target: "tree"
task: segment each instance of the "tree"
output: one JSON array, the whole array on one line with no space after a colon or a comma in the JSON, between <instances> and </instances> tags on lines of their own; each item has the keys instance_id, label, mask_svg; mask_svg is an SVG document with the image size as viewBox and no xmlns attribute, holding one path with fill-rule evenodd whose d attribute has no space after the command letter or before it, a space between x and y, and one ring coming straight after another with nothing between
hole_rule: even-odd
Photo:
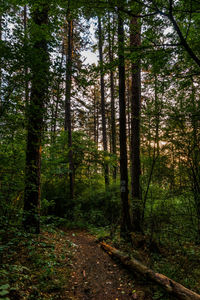
<instances>
[{"instance_id":1,"label":"tree","mask_svg":"<svg viewBox=\"0 0 200 300\"><path fill-rule=\"evenodd\" d=\"M74 197L74 166L73 161L72 140L72 134L71 113L71 97L72 75L72 63L73 57L72 59L73 53L73 20L72 20L69 12L68 11L67 20L67 28L66 32L67 38L66 61L66 79L65 86L66 84L65 97L65 130L68 134L69 159L69 167L70 189L70 196L72 200Z\"/></svg>"},{"instance_id":2,"label":"tree","mask_svg":"<svg viewBox=\"0 0 200 300\"><path fill-rule=\"evenodd\" d=\"M26 110L27 110L29 98L29 89L28 85L29 85L28 75L27 56L27 38L28 40L27 33L27 5L24 6L23 16L24 34L24 68L25 86L25 102Z\"/></svg>"},{"instance_id":3,"label":"tree","mask_svg":"<svg viewBox=\"0 0 200 300\"><path fill-rule=\"evenodd\" d=\"M23 223L26 230L37 233L40 233L40 193L41 155L42 147L41 143L42 135L44 112L44 103L47 98L48 88L49 58L47 44L47 40L48 10L49 10L48 1L42 2L38 0L34 5L31 12L32 18L32 27L31 38L33 43L31 56L31 74L32 78L31 83L31 88L30 103L28 109L27 141L26 155L25 176L24 203L24 218Z\"/></svg>"},{"instance_id":4,"label":"tree","mask_svg":"<svg viewBox=\"0 0 200 300\"><path fill-rule=\"evenodd\" d=\"M112 152L115 156L116 154L116 123L115 96L114 77L114 72L112 67L114 58L114 49L113 51L114 43L114 28L111 28L111 25L112 19L109 12L108 19L108 43L110 70L110 86L111 106L111 146ZM114 165L113 172L113 177L114 181L116 181L117 171L116 165L115 167ZM113 22L114 20L114 14L113 16Z\"/></svg>"},{"instance_id":5,"label":"tree","mask_svg":"<svg viewBox=\"0 0 200 300\"><path fill-rule=\"evenodd\" d=\"M141 80L140 59L137 52L141 44L141 33L140 23L137 17L132 17L130 24L130 47L132 56L131 69L132 84L131 89L131 178L133 209L133 230L140 232L142 231L141 223L142 201L140 183L140 177L141 173L140 164L140 118L141 96ZM136 5L136 4L133 0L133 4Z\"/></svg>"},{"instance_id":6,"label":"tree","mask_svg":"<svg viewBox=\"0 0 200 300\"><path fill-rule=\"evenodd\" d=\"M0 59L0 110L1 112L2 98L1 100L2 96L1 94L2 92L2 86L1 88L2 84L2 70L1 61L1 57ZM0 11L0 44L2 40L2 15Z\"/></svg>"},{"instance_id":7,"label":"tree","mask_svg":"<svg viewBox=\"0 0 200 300\"><path fill-rule=\"evenodd\" d=\"M123 21L120 11L118 14L118 55L119 63L118 67L119 73L119 106L120 112L119 110L120 132L120 174L121 196L122 209L121 224L121 235L127 238L129 235L131 230L131 226L130 211L128 195L129 194L128 187L128 180L127 157L127 145L126 122L126 114L125 91L125 72L124 49L124 32Z\"/></svg>"},{"instance_id":8,"label":"tree","mask_svg":"<svg viewBox=\"0 0 200 300\"><path fill-rule=\"evenodd\" d=\"M102 46L103 48L102 37L102 33L101 18L99 15L98 20L98 26L99 44L99 51L100 69L101 73L100 77L101 87L101 107L102 125L103 143L103 148L106 153L108 151L107 142L106 122L105 105L105 87L103 69L103 53ZM104 162L105 181L105 185L108 186L109 184L109 171L107 162Z\"/></svg>"}]
</instances>

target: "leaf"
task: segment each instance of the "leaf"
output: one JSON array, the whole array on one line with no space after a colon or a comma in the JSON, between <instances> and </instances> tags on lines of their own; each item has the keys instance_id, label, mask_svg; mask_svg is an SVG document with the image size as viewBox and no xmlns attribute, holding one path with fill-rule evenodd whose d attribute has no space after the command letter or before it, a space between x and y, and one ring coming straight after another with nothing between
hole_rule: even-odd
<instances>
[{"instance_id":1,"label":"leaf","mask_svg":"<svg viewBox=\"0 0 200 300\"><path fill-rule=\"evenodd\" d=\"M0 296L4 296L9 294L9 291L7 290L1 290L0 292Z\"/></svg>"},{"instance_id":2,"label":"leaf","mask_svg":"<svg viewBox=\"0 0 200 300\"><path fill-rule=\"evenodd\" d=\"M6 285L1 285L0 288L0 290L6 290L10 288L10 285L8 284L4 284Z\"/></svg>"}]
</instances>

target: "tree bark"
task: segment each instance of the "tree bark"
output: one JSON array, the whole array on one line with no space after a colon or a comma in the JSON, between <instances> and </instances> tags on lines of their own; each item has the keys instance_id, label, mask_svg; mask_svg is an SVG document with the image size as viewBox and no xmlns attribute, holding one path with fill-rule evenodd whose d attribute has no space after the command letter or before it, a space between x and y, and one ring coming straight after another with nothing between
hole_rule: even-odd
<instances>
[{"instance_id":1,"label":"tree bark","mask_svg":"<svg viewBox=\"0 0 200 300\"><path fill-rule=\"evenodd\" d=\"M101 19L102 18L98 17L98 26L99 44L99 53L100 67L101 73L100 77L101 87L101 106L102 124L103 143L103 148L106 153L108 149L107 144L107 134L106 130L105 103L105 87L103 71L103 62L102 37ZM109 172L108 165L105 161L104 163L105 185L108 186L109 184Z\"/></svg>"},{"instance_id":2,"label":"tree bark","mask_svg":"<svg viewBox=\"0 0 200 300\"><path fill-rule=\"evenodd\" d=\"M73 199L74 197L74 164L73 160L72 141L72 134L71 113L71 97L72 77L72 65L73 45L73 21L69 19L70 20L67 20L67 40L66 61L66 75L65 104L65 131L67 132L68 136L68 140L69 156L68 154L69 162L69 169L70 189L70 198ZM68 15L67 18L69 17Z\"/></svg>"},{"instance_id":3,"label":"tree bark","mask_svg":"<svg viewBox=\"0 0 200 300\"><path fill-rule=\"evenodd\" d=\"M100 242L101 246L110 256L118 259L124 266L128 267L131 271L139 273L141 275L147 279L151 280L155 282L161 286L169 293L173 295L179 299L186 300L200 300L200 295L199 295L173 280L162 274L157 273L150 269L139 261L126 255L115 248L112 247L103 242Z\"/></svg>"},{"instance_id":4,"label":"tree bark","mask_svg":"<svg viewBox=\"0 0 200 300\"><path fill-rule=\"evenodd\" d=\"M111 144L112 152L115 156L116 154L116 116L115 107L114 82L114 73L112 69L113 59L113 52L114 36L114 32L111 39L111 19L109 14L109 26L108 33L109 51L109 62L111 66L110 73L110 84L111 102ZM115 165L113 168L113 180L116 181L117 171L117 169Z\"/></svg>"},{"instance_id":5,"label":"tree bark","mask_svg":"<svg viewBox=\"0 0 200 300\"><path fill-rule=\"evenodd\" d=\"M143 199L142 220L142 224L144 221L145 210L146 206L147 200L149 190L153 175L154 170L156 163L157 158L158 160L159 154L159 132L160 116L159 114L160 112L158 100L158 84L157 75L155 75L154 78L154 90L155 110L155 127L156 125L155 132L154 146L153 151L152 162L149 174L146 191L145 191ZM149 145L151 148L151 143Z\"/></svg>"},{"instance_id":6,"label":"tree bark","mask_svg":"<svg viewBox=\"0 0 200 300\"><path fill-rule=\"evenodd\" d=\"M141 216L142 206L142 201L140 183L141 168L140 163L140 119L141 97L141 79L140 60L138 57L137 60L131 63L132 86L131 105L131 179L133 207L133 230L135 231L142 232ZM130 27L130 47L132 52L141 45L140 25L137 17L132 17Z\"/></svg>"},{"instance_id":7,"label":"tree bark","mask_svg":"<svg viewBox=\"0 0 200 300\"><path fill-rule=\"evenodd\" d=\"M52 144L54 143L56 135L57 125L58 114L60 98L61 98L61 89L62 79L61 75L64 57L65 56L64 49L64 43L63 41L62 48L62 54L61 59L59 65L59 69L58 77L56 81L55 88L56 88L55 103L53 103L52 121L52 139L51 137ZM55 105L55 110L54 108Z\"/></svg>"},{"instance_id":8,"label":"tree bark","mask_svg":"<svg viewBox=\"0 0 200 300\"><path fill-rule=\"evenodd\" d=\"M126 114L125 91L125 71L124 48L124 30L122 17L119 12L118 17L118 47L119 67L118 65L119 73L119 112L120 134L120 170L121 192L122 213L121 220L121 235L127 238L131 230L131 226L130 211L128 196L129 193L128 188L128 180L127 157L127 145L126 122Z\"/></svg>"},{"instance_id":9,"label":"tree bark","mask_svg":"<svg viewBox=\"0 0 200 300\"><path fill-rule=\"evenodd\" d=\"M23 21L24 29L24 68L25 84L25 101L26 113L27 111L29 99L29 90L28 86L29 84L28 77L28 73L27 56L27 5L25 5L24 8L24 17Z\"/></svg>"},{"instance_id":10,"label":"tree bark","mask_svg":"<svg viewBox=\"0 0 200 300\"><path fill-rule=\"evenodd\" d=\"M2 109L2 59L0 56L0 113ZM0 13L0 43L2 40L2 16Z\"/></svg>"},{"instance_id":11,"label":"tree bark","mask_svg":"<svg viewBox=\"0 0 200 300\"><path fill-rule=\"evenodd\" d=\"M40 177L41 153L41 142L43 126L44 108L44 104L48 90L48 78L49 60L46 36L46 29L45 27L48 23L48 7L47 3L42 3L39 8L34 8L32 13L33 27L32 36L33 42L31 66L32 80L30 102L28 109L27 142L26 154L25 177L24 204L24 212L23 225L27 231L38 233L40 232ZM34 27L40 28L40 36L36 37Z\"/></svg>"},{"instance_id":12,"label":"tree bark","mask_svg":"<svg viewBox=\"0 0 200 300\"><path fill-rule=\"evenodd\" d=\"M194 198L195 205L197 216L197 243L200 244L200 167L199 158L200 142L198 126L198 117L199 119L197 112L198 109L196 103L196 93L195 86L193 80L192 81L192 91L191 95L192 111L191 121L192 127L192 145L191 154L192 152L191 163L192 187Z\"/></svg>"},{"instance_id":13,"label":"tree bark","mask_svg":"<svg viewBox=\"0 0 200 300\"><path fill-rule=\"evenodd\" d=\"M94 113L94 141L96 144L98 148L98 100L97 93L94 85L93 96L93 103L94 107L93 105Z\"/></svg>"}]
</instances>

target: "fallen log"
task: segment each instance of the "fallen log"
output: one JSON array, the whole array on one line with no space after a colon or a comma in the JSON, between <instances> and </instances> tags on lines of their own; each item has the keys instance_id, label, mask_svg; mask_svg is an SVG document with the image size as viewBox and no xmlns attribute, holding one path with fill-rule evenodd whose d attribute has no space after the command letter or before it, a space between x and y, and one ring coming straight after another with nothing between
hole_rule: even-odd
<instances>
[{"instance_id":1,"label":"fallen log","mask_svg":"<svg viewBox=\"0 0 200 300\"><path fill-rule=\"evenodd\" d=\"M103 249L112 257L118 258L120 262L131 270L135 272L137 272L141 274L147 279L149 279L155 282L164 288L170 294L175 296L179 299L186 300L200 300L200 295L188 289L182 285L178 283L164 275L159 273L157 273L150 269L142 263L139 261L133 258L131 258L127 255L105 243L106 242L101 242L100 244Z\"/></svg>"}]
</instances>

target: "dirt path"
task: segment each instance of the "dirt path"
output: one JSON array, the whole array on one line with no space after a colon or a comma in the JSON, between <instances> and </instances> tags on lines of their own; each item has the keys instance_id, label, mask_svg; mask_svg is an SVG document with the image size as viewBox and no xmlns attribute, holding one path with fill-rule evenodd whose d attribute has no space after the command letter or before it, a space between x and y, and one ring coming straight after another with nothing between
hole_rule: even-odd
<instances>
[{"instance_id":1,"label":"dirt path","mask_svg":"<svg viewBox=\"0 0 200 300\"><path fill-rule=\"evenodd\" d=\"M127 272L114 262L100 247L95 241L94 237L85 232L79 231L74 232L69 232L68 235L69 240L76 244L76 251L72 261L73 269L72 275L70 283L71 287L71 299L77 299L86 300L90 299L97 300L110 300L133 299L151 299L134 281Z\"/></svg>"}]
</instances>

